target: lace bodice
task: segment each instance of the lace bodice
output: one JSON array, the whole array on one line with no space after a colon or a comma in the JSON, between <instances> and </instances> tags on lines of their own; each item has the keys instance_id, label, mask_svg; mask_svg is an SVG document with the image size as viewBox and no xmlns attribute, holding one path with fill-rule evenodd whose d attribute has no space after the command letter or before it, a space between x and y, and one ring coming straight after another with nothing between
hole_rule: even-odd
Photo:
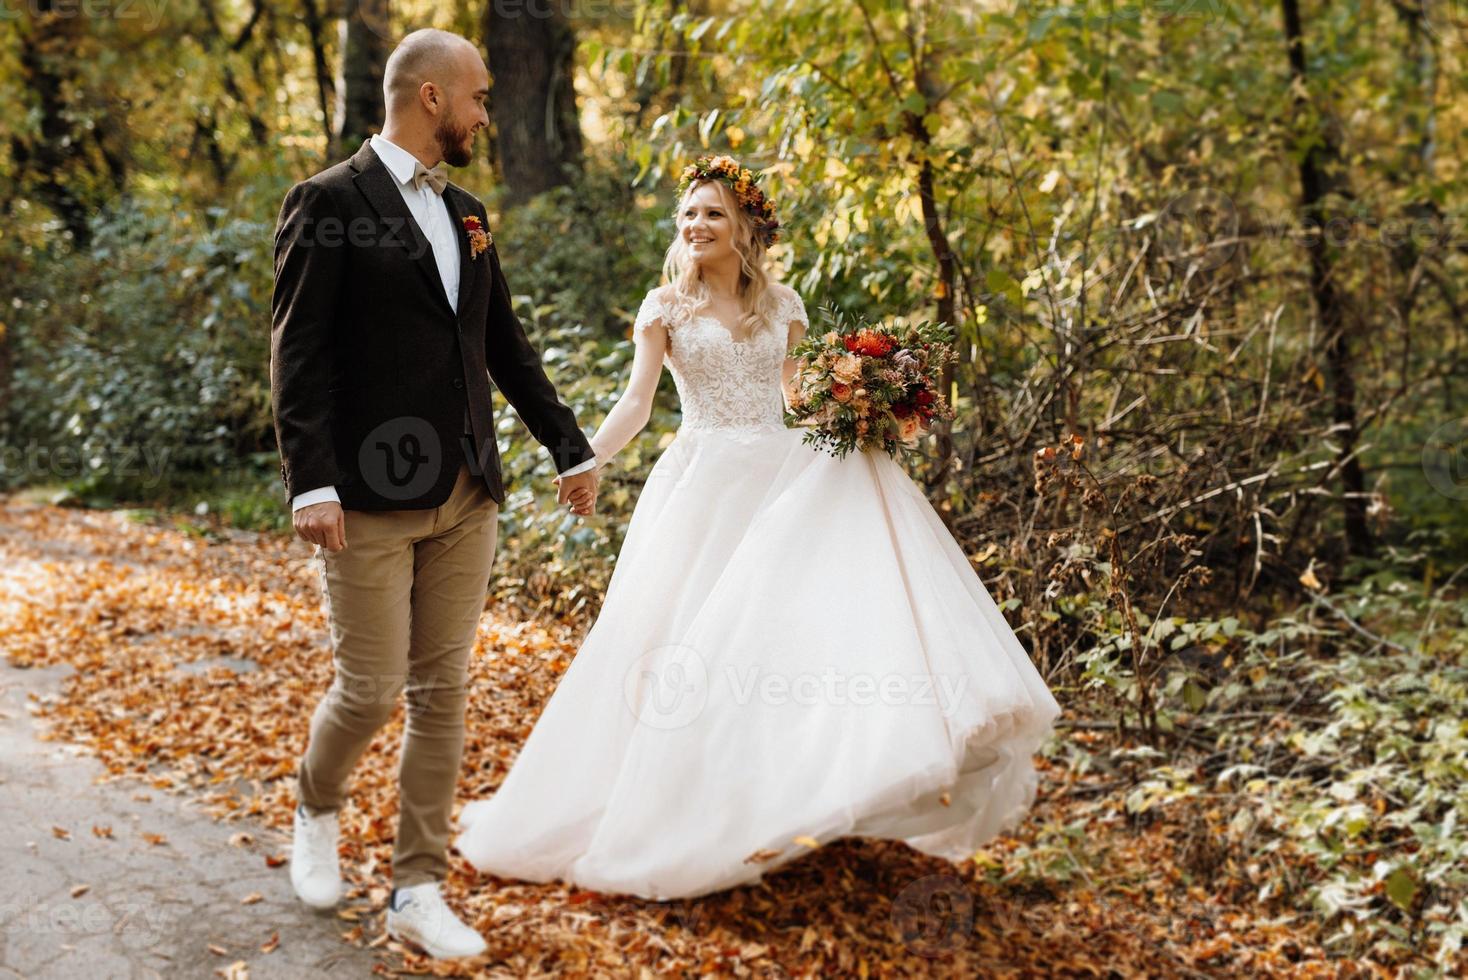
<instances>
[{"instance_id":1,"label":"lace bodice","mask_svg":"<svg viewBox=\"0 0 1468 980\"><path fill-rule=\"evenodd\" d=\"M808 326L804 305L796 293L782 295L772 324L745 341L736 340L714 316L700 312L683 323L673 323L673 314L654 290L644 298L633 328L638 335L657 319L668 329L668 347L665 359L673 376L682 409L682 429L717 430L737 438L750 438L761 433L784 428L781 371L787 353L788 323L797 321Z\"/></svg>"}]
</instances>

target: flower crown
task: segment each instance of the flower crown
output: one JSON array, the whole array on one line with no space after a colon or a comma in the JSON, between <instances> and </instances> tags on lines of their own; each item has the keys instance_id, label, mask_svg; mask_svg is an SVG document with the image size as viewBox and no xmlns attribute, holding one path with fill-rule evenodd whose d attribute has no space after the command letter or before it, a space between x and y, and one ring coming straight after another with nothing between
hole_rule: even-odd
<instances>
[{"instance_id":1,"label":"flower crown","mask_svg":"<svg viewBox=\"0 0 1468 980\"><path fill-rule=\"evenodd\" d=\"M695 181L720 181L733 189L740 208L753 218L757 234L767 248L778 241L779 222L774 204L757 185L760 177L727 155L700 157L682 171L678 192L680 199Z\"/></svg>"}]
</instances>

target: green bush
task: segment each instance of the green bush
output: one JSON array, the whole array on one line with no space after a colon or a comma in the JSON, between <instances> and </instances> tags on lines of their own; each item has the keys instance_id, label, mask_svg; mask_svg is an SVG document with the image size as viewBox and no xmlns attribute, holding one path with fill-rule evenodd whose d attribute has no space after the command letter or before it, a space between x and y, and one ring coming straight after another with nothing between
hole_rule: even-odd
<instances>
[{"instance_id":1,"label":"green bush","mask_svg":"<svg viewBox=\"0 0 1468 980\"><path fill-rule=\"evenodd\" d=\"M154 211L124 199L95 219L93 244L85 253L25 247L13 258L18 269L9 330L12 365L0 435L4 448L3 485L62 483L84 494L103 488L123 496L144 496L194 475L235 471L241 456L267 446L269 431L267 365L271 227L214 209L203 215Z\"/></svg>"},{"instance_id":2,"label":"green bush","mask_svg":"<svg viewBox=\"0 0 1468 980\"><path fill-rule=\"evenodd\" d=\"M1360 564L1354 584L1334 594L1309 593L1308 604L1252 630L1234 618L1190 622L1174 616L1156 623L1169 651L1160 714L1178 743L1167 753L1143 745L1112 749L1111 758L1071 764L1080 771L1146 755L1157 761L1126 790L1125 811L1138 822L1162 806L1201 799L1221 813L1220 861L1180 861L1196 884L1232 890L1234 898L1310 914L1329 924L1325 945L1336 957L1385 956L1392 962L1420 954L1450 972L1468 931L1468 849L1460 829L1468 820L1468 726L1461 707L1468 698L1468 602L1457 582L1428 588L1416 573L1423 555L1390 552L1383 560ZM1102 644L1089 654L1085 674L1091 686L1127 687L1131 672Z\"/></svg>"}]
</instances>

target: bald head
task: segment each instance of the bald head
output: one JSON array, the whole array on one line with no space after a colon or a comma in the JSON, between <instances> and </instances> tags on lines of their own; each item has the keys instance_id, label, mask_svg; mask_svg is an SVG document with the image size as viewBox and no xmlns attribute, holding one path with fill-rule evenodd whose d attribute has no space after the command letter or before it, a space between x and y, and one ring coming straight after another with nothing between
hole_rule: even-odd
<instances>
[{"instance_id":1,"label":"bald head","mask_svg":"<svg viewBox=\"0 0 1468 980\"><path fill-rule=\"evenodd\" d=\"M474 44L462 36L441 30L429 28L415 31L407 35L392 52L385 67L384 88L386 108L389 116L404 110L418 101L423 84L430 82L442 89L452 89L456 82L467 80L477 70L483 72L483 62Z\"/></svg>"},{"instance_id":2,"label":"bald head","mask_svg":"<svg viewBox=\"0 0 1468 980\"><path fill-rule=\"evenodd\" d=\"M473 135L490 124L485 106L490 84L487 68L476 46L466 38L443 30L423 29L408 34L392 52L385 67L384 80L386 115L383 136L413 154L428 167L443 159L455 167L471 163Z\"/></svg>"}]
</instances>

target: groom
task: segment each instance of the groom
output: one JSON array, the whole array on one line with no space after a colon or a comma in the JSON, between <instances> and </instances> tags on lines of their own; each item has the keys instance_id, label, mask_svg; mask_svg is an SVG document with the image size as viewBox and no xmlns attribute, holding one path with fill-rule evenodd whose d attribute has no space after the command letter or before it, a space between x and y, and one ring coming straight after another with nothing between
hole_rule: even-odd
<instances>
[{"instance_id":1,"label":"groom","mask_svg":"<svg viewBox=\"0 0 1468 980\"><path fill-rule=\"evenodd\" d=\"M309 743L299 767L290 878L299 897L313 908L331 908L341 896L337 820L351 770L406 688L407 718L399 772L400 805L387 932L440 957L477 955L486 943L447 907L439 890L446 873L451 807L463 747L467 660L486 595L504 489L491 406L491 379L554 458L561 502L582 516L593 512L598 480L593 452L570 410L559 398L515 314L482 203L434 169L441 161L466 166L475 134L489 124L483 103L490 84L485 64L471 41L443 31L419 30L402 39L385 68L386 126L350 158L293 186L283 202L275 238L271 387L282 474L298 534L317 547L334 651L334 681L311 720Z\"/></svg>"}]
</instances>

